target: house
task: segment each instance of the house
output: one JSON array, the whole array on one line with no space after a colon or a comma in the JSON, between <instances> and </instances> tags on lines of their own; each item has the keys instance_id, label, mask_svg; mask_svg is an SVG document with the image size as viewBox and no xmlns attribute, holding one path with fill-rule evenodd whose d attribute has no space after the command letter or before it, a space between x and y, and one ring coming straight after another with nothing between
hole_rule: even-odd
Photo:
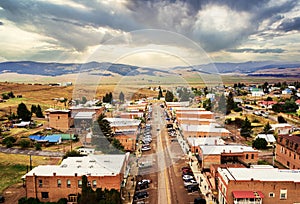
<instances>
[{"instance_id":1,"label":"house","mask_svg":"<svg viewBox=\"0 0 300 204\"><path fill-rule=\"evenodd\" d=\"M292 94L292 90L288 88L284 89L286 90L282 90L282 94L285 95Z\"/></svg>"},{"instance_id":2,"label":"house","mask_svg":"<svg viewBox=\"0 0 300 204\"><path fill-rule=\"evenodd\" d=\"M176 118L178 121L178 118L192 118L209 119L214 119L214 115L213 112L209 111L197 110L193 111L177 110L176 111Z\"/></svg>"},{"instance_id":3,"label":"house","mask_svg":"<svg viewBox=\"0 0 300 204\"><path fill-rule=\"evenodd\" d=\"M136 112L132 111L130 112L121 112L120 115L121 118L133 119L138 118L142 118L144 114L144 112L134 111Z\"/></svg>"},{"instance_id":4,"label":"house","mask_svg":"<svg viewBox=\"0 0 300 204\"><path fill-rule=\"evenodd\" d=\"M191 104L190 103L189 101L185 101L183 102L165 102L167 109L171 110L176 107L187 107Z\"/></svg>"},{"instance_id":5,"label":"house","mask_svg":"<svg viewBox=\"0 0 300 204\"><path fill-rule=\"evenodd\" d=\"M21 128L25 128L29 127L31 122L29 121L22 121L19 123L13 124L13 127Z\"/></svg>"},{"instance_id":6,"label":"house","mask_svg":"<svg viewBox=\"0 0 300 204\"><path fill-rule=\"evenodd\" d=\"M277 124L271 124L272 129L270 129L274 131L274 134L281 135L283 135L290 134L292 130L292 125L291 125L287 123L281 123Z\"/></svg>"},{"instance_id":7,"label":"house","mask_svg":"<svg viewBox=\"0 0 300 204\"><path fill-rule=\"evenodd\" d=\"M81 194L82 184L82 177L83 175L87 176L88 184L94 190L98 188L107 189L115 189L120 191L128 163L129 159L129 154L101 155L95 155L91 154L83 157L69 157L63 160L60 165L44 165L38 166L33 169L22 177L25 183L25 189L27 198L32 197L44 202L56 202L61 198L67 198L69 202L77 202L78 195Z\"/></svg>"},{"instance_id":8,"label":"house","mask_svg":"<svg viewBox=\"0 0 300 204\"><path fill-rule=\"evenodd\" d=\"M45 143L60 144L62 140L61 136L59 135L50 135L46 136L34 135L30 135L29 138L30 139L39 143Z\"/></svg>"},{"instance_id":9,"label":"house","mask_svg":"<svg viewBox=\"0 0 300 204\"><path fill-rule=\"evenodd\" d=\"M299 195L300 189L300 170L283 170L271 167L272 166L265 166L262 168L219 168L217 176L218 184L218 203L227 204L232 204L230 203L239 204L249 203L254 204L271 204L278 203L283 204L300 203L300 199Z\"/></svg>"},{"instance_id":10,"label":"house","mask_svg":"<svg viewBox=\"0 0 300 204\"><path fill-rule=\"evenodd\" d=\"M276 104L278 103L275 101L259 101L257 102L258 106L260 106L262 108L272 109L272 107L275 103Z\"/></svg>"},{"instance_id":11,"label":"house","mask_svg":"<svg viewBox=\"0 0 300 204\"><path fill-rule=\"evenodd\" d=\"M250 89L252 97L260 97L264 96L264 94L263 89L256 88L252 88Z\"/></svg>"},{"instance_id":12,"label":"house","mask_svg":"<svg viewBox=\"0 0 300 204\"><path fill-rule=\"evenodd\" d=\"M268 148L269 147L273 147L274 144L276 144L276 140L273 134L258 134L255 139L260 138L262 138L266 140Z\"/></svg>"},{"instance_id":13,"label":"house","mask_svg":"<svg viewBox=\"0 0 300 204\"><path fill-rule=\"evenodd\" d=\"M279 135L277 140L276 151L276 160L287 167L291 169L300 169L300 136L298 135L292 134L288 134L286 135Z\"/></svg>"}]
</instances>

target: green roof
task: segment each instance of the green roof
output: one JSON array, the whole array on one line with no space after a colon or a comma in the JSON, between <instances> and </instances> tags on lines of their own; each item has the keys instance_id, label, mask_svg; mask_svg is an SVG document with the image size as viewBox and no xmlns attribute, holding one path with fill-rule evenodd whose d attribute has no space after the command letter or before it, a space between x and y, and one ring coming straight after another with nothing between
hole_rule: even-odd
<instances>
[{"instance_id":1,"label":"green roof","mask_svg":"<svg viewBox=\"0 0 300 204\"><path fill-rule=\"evenodd\" d=\"M61 136L62 140L70 140L71 136L73 141L74 140L77 138L73 135L75 134L58 134Z\"/></svg>"}]
</instances>

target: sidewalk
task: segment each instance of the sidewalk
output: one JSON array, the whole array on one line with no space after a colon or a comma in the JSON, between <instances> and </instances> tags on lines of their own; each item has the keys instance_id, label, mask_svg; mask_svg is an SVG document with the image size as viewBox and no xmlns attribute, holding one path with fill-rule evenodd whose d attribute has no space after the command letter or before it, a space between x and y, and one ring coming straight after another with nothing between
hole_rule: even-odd
<instances>
[{"instance_id":1,"label":"sidewalk","mask_svg":"<svg viewBox=\"0 0 300 204\"><path fill-rule=\"evenodd\" d=\"M198 163L196 157L194 156L189 157L193 160L192 164L192 166L190 161L189 164L194 174L196 180L199 184L200 189L202 194L205 196L207 204L214 204L217 202L213 201L212 194L212 192L210 188L210 185L205 175L202 174L198 167Z\"/></svg>"}]
</instances>

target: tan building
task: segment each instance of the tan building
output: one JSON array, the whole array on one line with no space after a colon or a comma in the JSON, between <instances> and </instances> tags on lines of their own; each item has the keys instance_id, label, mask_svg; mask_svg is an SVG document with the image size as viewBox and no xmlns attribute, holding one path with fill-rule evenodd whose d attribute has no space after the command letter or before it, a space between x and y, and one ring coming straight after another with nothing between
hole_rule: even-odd
<instances>
[{"instance_id":1,"label":"tan building","mask_svg":"<svg viewBox=\"0 0 300 204\"><path fill-rule=\"evenodd\" d=\"M193 137L224 137L226 138L230 136L230 132L226 129L222 127L215 123L212 123L208 125L195 125L181 124L180 128L184 137L184 138Z\"/></svg>"},{"instance_id":2,"label":"tan building","mask_svg":"<svg viewBox=\"0 0 300 204\"><path fill-rule=\"evenodd\" d=\"M184 110L182 111L176 110L176 118L178 121L178 118L191 118L208 119L214 119L214 115L213 112L209 111L203 111L199 110L189 111Z\"/></svg>"},{"instance_id":3,"label":"tan building","mask_svg":"<svg viewBox=\"0 0 300 204\"><path fill-rule=\"evenodd\" d=\"M70 107L69 110L70 110L72 115L75 116L77 113L82 112L93 112L95 113L95 117L98 118L101 113L104 113L105 109L105 107L101 106L93 106L89 107L79 106L72 106L74 107Z\"/></svg>"},{"instance_id":4,"label":"tan building","mask_svg":"<svg viewBox=\"0 0 300 204\"><path fill-rule=\"evenodd\" d=\"M276 203L285 204L293 204L300 203L300 199L299 195L300 189L300 171L296 170L282 170L268 166L270 167L246 168L219 168L218 171L218 199L217 199L220 204L246 204L244 203L253 204L272 204Z\"/></svg>"},{"instance_id":5,"label":"tan building","mask_svg":"<svg viewBox=\"0 0 300 204\"><path fill-rule=\"evenodd\" d=\"M300 169L300 136L291 134L292 135L279 135L277 140L276 151L276 160L280 162L282 164L291 169Z\"/></svg>"},{"instance_id":6,"label":"tan building","mask_svg":"<svg viewBox=\"0 0 300 204\"><path fill-rule=\"evenodd\" d=\"M252 147L240 145L232 144L219 144L215 145L206 145L192 146L191 149L192 153L195 153L197 156L199 164L199 167L203 169L209 169L211 165L216 164L240 163L246 166L249 166L253 164L257 164L258 160L258 151L253 149Z\"/></svg>"},{"instance_id":7,"label":"tan building","mask_svg":"<svg viewBox=\"0 0 300 204\"><path fill-rule=\"evenodd\" d=\"M121 186L128 163L129 154L122 155L90 155L83 157L70 157L62 161L60 166L52 165L38 166L23 176L26 186L26 196L27 198L31 197L36 198L43 202L56 202L61 198L66 198L71 202L76 202L78 194L81 194L82 182L82 176L86 175L88 179L88 184L95 190L96 188L120 190Z\"/></svg>"},{"instance_id":8,"label":"tan building","mask_svg":"<svg viewBox=\"0 0 300 204\"><path fill-rule=\"evenodd\" d=\"M71 114L70 110L58 110L52 109L48 112L49 126L50 127L59 130L63 131L67 131L73 124L73 119L71 118Z\"/></svg>"},{"instance_id":9,"label":"tan building","mask_svg":"<svg viewBox=\"0 0 300 204\"><path fill-rule=\"evenodd\" d=\"M140 128L141 120L136 119L116 118L107 118L105 119L109 122L112 129L113 135L116 139L118 139L123 146L126 151L135 151L136 147L136 143L137 135L140 131Z\"/></svg>"}]
</instances>

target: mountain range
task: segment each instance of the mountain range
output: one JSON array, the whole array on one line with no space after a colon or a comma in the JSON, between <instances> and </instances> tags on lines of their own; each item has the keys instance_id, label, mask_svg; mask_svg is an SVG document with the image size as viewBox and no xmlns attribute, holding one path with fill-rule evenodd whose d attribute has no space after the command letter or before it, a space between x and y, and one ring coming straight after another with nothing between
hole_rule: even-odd
<instances>
[{"instance_id":1,"label":"mountain range","mask_svg":"<svg viewBox=\"0 0 300 204\"><path fill-rule=\"evenodd\" d=\"M206 74L214 74L218 73L223 74L242 74L254 76L274 76L283 77L300 76L300 62L293 63L289 62L259 61L252 61L240 63L213 63L200 65L176 67L160 69L148 67L141 67L123 64L116 64L104 62L72 63L60 63L52 62L48 63L29 61L19 61L15 62L4 62L0 63L0 73L12 73L36 75L49 76L57 76L76 73L87 72L92 75L107 76L119 75L124 76L129 76L148 75L153 76L169 74L178 74L178 72L198 72Z\"/></svg>"}]
</instances>

